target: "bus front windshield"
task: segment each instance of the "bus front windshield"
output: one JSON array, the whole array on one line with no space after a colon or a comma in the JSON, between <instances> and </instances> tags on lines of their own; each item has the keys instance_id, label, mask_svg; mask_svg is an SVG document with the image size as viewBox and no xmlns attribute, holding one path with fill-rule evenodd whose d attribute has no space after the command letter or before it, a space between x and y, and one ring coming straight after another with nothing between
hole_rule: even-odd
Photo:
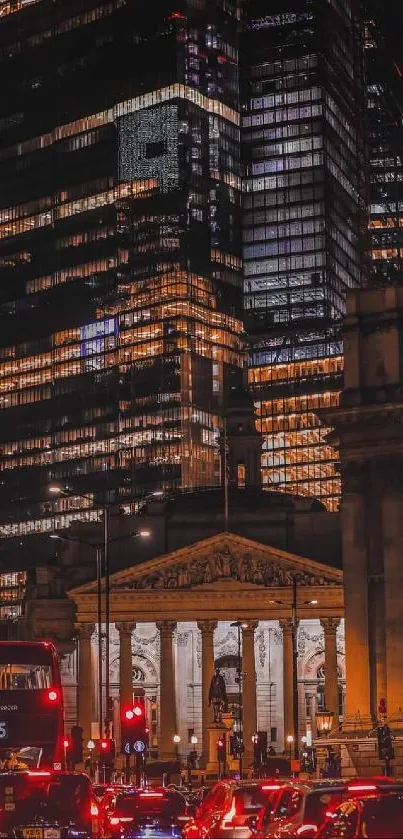
<instances>
[{"instance_id":1,"label":"bus front windshield","mask_svg":"<svg viewBox=\"0 0 403 839\"><path fill-rule=\"evenodd\" d=\"M52 687L52 666L45 664L23 663L0 664L0 691L39 690Z\"/></svg>"}]
</instances>

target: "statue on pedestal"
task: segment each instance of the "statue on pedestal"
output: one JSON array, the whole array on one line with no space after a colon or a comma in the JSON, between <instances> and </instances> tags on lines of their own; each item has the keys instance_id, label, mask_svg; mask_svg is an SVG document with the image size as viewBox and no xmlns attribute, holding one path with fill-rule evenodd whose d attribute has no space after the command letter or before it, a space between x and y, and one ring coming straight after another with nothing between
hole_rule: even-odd
<instances>
[{"instance_id":1,"label":"statue on pedestal","mask_svg":"<svg viewBox=\"0 0 403 839\"><path fill-rule=\"evenodd\" d=\"M218 667L216 668L210 684L209 693L209 706L213 705L214 717L214 723L222 723L222 714L227 708L227 695L225 681Z\"/></svg>"}]
</instances>

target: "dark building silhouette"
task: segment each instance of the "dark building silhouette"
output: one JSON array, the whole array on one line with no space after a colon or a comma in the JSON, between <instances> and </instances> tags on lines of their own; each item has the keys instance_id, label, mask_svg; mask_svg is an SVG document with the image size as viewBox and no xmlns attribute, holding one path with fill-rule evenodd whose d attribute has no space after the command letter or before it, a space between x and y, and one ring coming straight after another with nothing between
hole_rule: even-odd
<instances>
[{"instance_id":1,"label":"dark building silhouette","mask_svg":"<svg viewBox=\"0 0 403 839\"><path fill-rule=\"evenodd\" d=\"M242 365L239 116L238 106L237 1L167 3L138 4L137 0L51 2L47 0L1 4L0 15L0 469L1 536L22 535L66 526L79 515L95 521L98 516L97 501L122 503L132 512L135 499L154 489L219 485L220 477L218 441L228 374ZM46 486L54 479L73 488L70 495L50 502Z\"/></svg>"}]
</instances>

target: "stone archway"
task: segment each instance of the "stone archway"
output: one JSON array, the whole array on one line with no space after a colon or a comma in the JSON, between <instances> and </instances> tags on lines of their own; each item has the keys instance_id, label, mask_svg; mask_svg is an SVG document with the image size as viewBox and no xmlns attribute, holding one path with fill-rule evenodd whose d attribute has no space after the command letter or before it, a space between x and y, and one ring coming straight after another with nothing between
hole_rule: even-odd
<instances>
[{"instance_id":1,"label":"stone archway","mask_svg":"<svg viewBox=\"0 0 403 839\"><path fill-rule=\"evenodd\" d=\"M311 651L304 659L299 670L299 683L301 691L300 699L303 703L303 707L306 720L311 720L313 729L315 725L314 716L317 709L325 706L325 651L318 645L315 651ZM339 717L343 717L345 693L345 666L344 654L338 651L338 665Z\"/></svg>"},{"instance_id":2,"label":"stone archway","mask_svg":"<svg viewBox=\"0 0 403 839\"><path fill-rule=\"evenodd\" d=\"M158 685L159 680L156 668L150 657L138 652L132 653L132 680L133 686L140 685L147 687L147 685L156 689ZM116 654L111 660L110 664L111 680L111 685L119 685L119 654Z\"/></svg>"}]
</instances>

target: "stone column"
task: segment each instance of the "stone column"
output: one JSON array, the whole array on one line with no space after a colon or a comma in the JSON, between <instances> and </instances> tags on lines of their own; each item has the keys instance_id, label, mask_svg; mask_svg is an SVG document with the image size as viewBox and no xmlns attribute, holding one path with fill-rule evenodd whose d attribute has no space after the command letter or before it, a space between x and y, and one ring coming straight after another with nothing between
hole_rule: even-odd
<instances>
[{"instance_id":1,"label":"stone column","mask_svg":"<svg viewBox=\"0 0 403 839\"><path fill-rule=\"evenodd\" d=\"M214 673L214 632L217 626L217 621L202 621L197 624L202 636L202 763L207 762L209 757L209 727L213 721L213 710L208 701L209 691L211 680Z\"/></svg>"},{"instance_id":2,"label":"stone column","mask_svg":"<svg viewBox=\"0 0 403 839\"><path fill-rule=\"evenodd\" d=\"M346 679L347 688L345 717L343 723L343 728L372 728L370 702L370 664L368 610L368 582L365 501L363 492L355 490L355 483L361 484L361 472L358 465L356 475L354 470L350 476L348 471L344 477L345 493L341 505L344 589L345 633Z\"/></svg>"},{"instance_id":3,"label":"stone column","mask_svg":"<svg viewBox=\"0 0 403 839\"><path fill-rule=\"evenodd\" d=\"M120 705L123 710L129 707L133 704L133 689L132 666L132 634L136 627L136 622L124 622L115 624L119 634L119 672L120 676L119 687L119 691Z\"/></svg>"},{"instance_id":4,"label":"stone column","mask_svg":"<svg viewBox=\"0 0 403 839\"><path fill-rule=\"evenodd\" d=\"M333 730L337 729L339 725L339 702L338 679L337 652L337 639L336 634L339 623L339 619L327 618L329 619L321 619L321 624L324 630L325 664L325 703L327 709L334 712L333 723Z\"/></svg>"},{"instance_id":5,"label":"stone column","mask_svg":"<svg viewBox=\"0 0 403 839\"><path fill-rule=\"evenodd\" d=\"M176 704L173 651L173 633L176 628L176 622L170 621L161 621L156 624L160 634L160 721L159 754L160 759L165 760L171 760L175 759L175 746L173 740L176 730Z\"/></svg>"},{"instance_id":6,"label":"stone column","mask_svg":"<svg viewBox=\"0 0 403 839\"><path fill-rule=\"evenodd\" d=\"M287 736L292 735L294 731L293 718L293 665L292 620L288 618L279 621L283 634L283 696L284 718L284 748L287 748Z\"/></svg>"},{"instance_id":7,"label":"stone column","mask_svg":"<svg viewBox=\"0 0 403 839\"><path fill-rule=\"evenodd\" d=\"M77 626L78 632L78 676L77 699L77 713L78 725L82 727L83 731L83 743L86 744L91 737L91 724L93 720L93 701L94 689L91 638L94 631L94 624L86 624L84 623Z\"/></svg>"},{"instance_id":8,"label":"stone column","mask_svg":"<svg viewBox=\"0 0 403 839\"><path fill-rule=\"evenodd\" d=\"M253 747L252 736L257 732L257 709L256 686L255 647L254 645L255 631L258 625L257 621L248 622L248 627L242 629L242 669L244 674L243 683L243 738L245 750L245 770L247 770L253 760Z\"/></svg>"},{"instance_id":9,"label":"stone column","mask_svg":"<svg viewBox=\"0 0 403 839\"><path fill-rule=\"evenodd\" d=\"M391 725L401 727L403 723L403 658L401 646L401 640L403 636L403 606L402 602L403 576L402 548L403 544L403 494L397 487L394 493L388 492L382 499L382 521L383 543L385 610L385 629L387 701L387 713ZM399 460L396 465L396 469L400 470L401 466Z\"/></svg>"}]
</instances>

